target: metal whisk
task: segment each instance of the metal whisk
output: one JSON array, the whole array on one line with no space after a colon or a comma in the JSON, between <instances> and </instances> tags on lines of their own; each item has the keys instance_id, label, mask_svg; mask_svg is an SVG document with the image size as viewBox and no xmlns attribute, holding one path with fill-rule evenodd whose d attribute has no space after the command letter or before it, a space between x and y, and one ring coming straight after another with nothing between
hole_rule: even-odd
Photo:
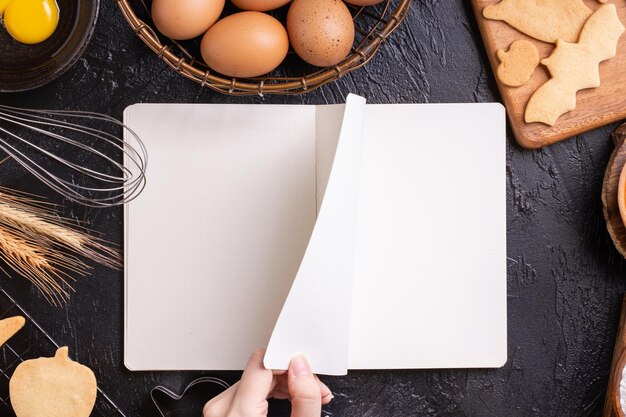
<instances>
[{"instance_id":1,"label":"metal whisk","mask_svg":"<svg viewBox=\"0 0 626 417\"><path fill-rule=\"evenodd\" d=\"M89 112L24 109L0 105L0 149L49 187L72 201L91 207L107 207L121 205L134 199L145 187L145 172L147 165L147 153L143 143L136 133L115 118L102 114ZM123 130L127 133L125 142L122 137Z\"/></svg>"}]
</instances>

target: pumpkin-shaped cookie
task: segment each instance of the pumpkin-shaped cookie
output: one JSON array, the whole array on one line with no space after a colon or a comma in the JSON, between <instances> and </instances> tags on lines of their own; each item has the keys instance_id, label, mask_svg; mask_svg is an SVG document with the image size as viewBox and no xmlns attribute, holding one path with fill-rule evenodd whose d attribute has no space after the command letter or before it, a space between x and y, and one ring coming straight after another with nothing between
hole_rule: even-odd
<instances>
[{"instance_id":1,"label":"pumpkin-shaped cookie","mask_svg":"<svg viewBox=\"0 0 626 417\"><path fill-rule=\"evenodd\" d=\"M17 417L89 417L95 403L97 392L97 385L95 376L89 368L71 360L68 356L68 347L60 347L53 358L40 358L25 361L17 367L10 381L9 387L11 404Z\"/></svg>"},{"instance_id":2,"label":"pumpkin-shaped cookie","mask_svg":"<svg viewBox=\"0 0 626 417\"><path fill-rule=\"evenodd\" d=\"M497 57L500 62L496 72L498 79L507 86L518 87L529 81L533 73L537 67L540 61L539 53L535 45L528 41L521 39L512 43L508 52L501 50L497 50Z\"/></svg>"}]
</instances>

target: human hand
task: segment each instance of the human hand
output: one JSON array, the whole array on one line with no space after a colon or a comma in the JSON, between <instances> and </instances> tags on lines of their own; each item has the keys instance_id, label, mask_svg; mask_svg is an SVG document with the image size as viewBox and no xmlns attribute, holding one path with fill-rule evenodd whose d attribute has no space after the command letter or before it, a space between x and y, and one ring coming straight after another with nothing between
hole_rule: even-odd
<instances>
[{"instance_id":1,"label":"human hand","mask_svg":"<svg viewBox=\"0 0 626 417\"><path fill-rule=\"evenodd\" d=\"M291 417L319 417L321 413L321 406L330 402L333 397L328 387L319 380L317 376L313 374L307 361L303 356L297 356L292 359L288 371L274 371L265 369L263 362L265 350L258 350L252 354L244 371L241 380L211 400L203 408L203 417L267 417L268 411L268 398L288 399L292 405Z\"/></svg>"}]
</instances>

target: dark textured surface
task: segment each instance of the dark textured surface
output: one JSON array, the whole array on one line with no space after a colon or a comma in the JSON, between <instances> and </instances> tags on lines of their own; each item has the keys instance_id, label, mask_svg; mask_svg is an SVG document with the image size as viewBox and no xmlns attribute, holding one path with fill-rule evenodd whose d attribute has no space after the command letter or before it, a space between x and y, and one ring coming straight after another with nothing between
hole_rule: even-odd
<instances>
[{"instance_id":1,"label":"dark textured surface","mask_svg":"<svg viewBox=\"0 0 626 417\"><path fill-rule=\"evenodd\" d=\"M613 147L609 135L615 126L606 127L537 152L519 149L509 134L507 163L509 359L506 367L496 370L456 370L373 372L352 372L345 378L324 378L337 397L325 412L333 416L600 416L603 403L620 305L620 295L626 290L624 261L612 246L602 216L600 196L603 173ZM296 97L232 98L205 90L175 74L150 52L126 25L112 0L104 1L95 35L83 58L59 80L33 92L0 96L0 102L47 108L59 107L104 112L119 118L127 105L137 102L341 103L348 92L361 94L376 103L421 102L487 102L499 99L469 4L461 0L415 0L405 25L396 33L369 66L311 94ZM80 360L94 368L101 386L131 416L156 416L149 402L149 388L160 382L177 389L200 373L130 373L122 366L122 273L96 267L93 276L76 282L76 292L65 310L52 308L21 278L3 279L0 284L12 294L62 343L67 343ZM87 223L114 242L122 243L121 209L91 210L67 204L65 214ZM52 196L33 179L9 162L0 165L1 185ZM217 374L233 382L238 374ZM274 415L289 415L283 406Z\"/></svg>"}]
</instances>

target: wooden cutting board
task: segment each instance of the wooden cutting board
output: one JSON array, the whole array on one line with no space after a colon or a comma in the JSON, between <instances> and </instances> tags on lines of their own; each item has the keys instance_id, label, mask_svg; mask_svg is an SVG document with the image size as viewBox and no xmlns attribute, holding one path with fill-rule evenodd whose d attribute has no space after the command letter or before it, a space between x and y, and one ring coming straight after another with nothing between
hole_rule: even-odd
<instances>
[{"instance_id":1,"label":"wooden cutting board","mask_svg":"<svg viewBox=\"0 0 626 417\"><path fill-rule=\"evenodd\" d=\"M525 85L516 88L508 87L496 79L502 98L507 109L508 117L517 141L525 148L539 148L582 133L626 118L626 31L619 40L617 56L600 64L601 87L582 90L577 93L577 108L561 116L553 127L540 123L524 123L524 114L527 102L536 89L549 79L549 74L546 68L540 64L531 79ZM500 49L508 50L512 42L519 39L529 40L537 46L541 59L551 55L555 45L533 39L523 34L502 21L488 20L482 16L482 10L486 5L499 3L499 0L471 0L486 49L494 74L499 63L495 53ZM610 0L616 5L621 22L626 26L626 0ZM602 4L595 0L584 0L592 10L598 9Z\"/></svg>"}]
</instances>

